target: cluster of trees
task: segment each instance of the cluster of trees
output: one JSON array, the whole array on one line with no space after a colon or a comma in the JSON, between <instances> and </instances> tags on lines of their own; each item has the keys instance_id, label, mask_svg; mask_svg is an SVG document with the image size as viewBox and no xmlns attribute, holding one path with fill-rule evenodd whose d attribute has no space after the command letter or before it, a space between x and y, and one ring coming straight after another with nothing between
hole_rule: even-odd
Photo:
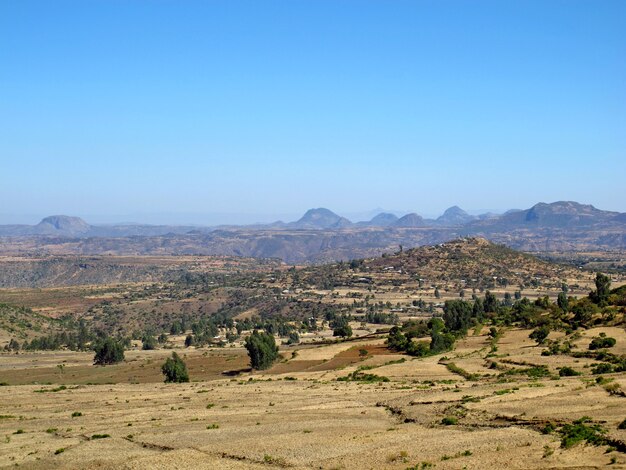
<instances>
[{"instance_id":1,"label":"cluster of trees","mask_svg":"<svg viewBox=\"0 0 626 470\"><path fill-rule=\"evenodd\" d=\"M469 328L489 320L495 325L499 324L535 328L529 336L539 344L545 343L552 328L562 328L567 331L590 324L596 313L603 313L605 319L615 314L614 306L626 305L626 287L614 290L610 288L611 282L608 276L598 273L595 280L596 289L590 293L588 297L577 299L567 296L568 288L564 283L555 303L546 296L540 297L534 301L521 297L521 292L516 292L514 298L509 294L500 302L493 293L486 291L484 298L479 298L474 295L472 301L459 300L449 300L444 303L442 318L433 318L428 323L420 322L405 323L402 328L394 327L389 331L388 346L392 349L418 356L444 351L452 347L456 338L466 335ZM615 344L613 338L598 337L593 339L590 349L610 348ZM412 339L431 336L430 342L416 342Z\"/></svg>"},{"instance_id":2,"label":"cluster of trees","mask_svg":"<svg viewBox=\"0 0 626 470\"><path fill-rule=\"evenodd\" d=\"M398 315L393 313L389 313L377 312L372 309L367 311L364 317L364 321L375 324L397 324L399 320Z\"/></svg>"},{"instance_id":3,"label":"cluster of trees","mask_svg":"<svg viewBox=\"0 0 626 470\"><path fill-rule=\"evenodd\" d=\"M412 356L416 356L421 357L451 349L454 343L455 339L453 335L445 331L445 326L440 318L433 318L428 322L416 329L414 325L405 324L407 330L403 332L403 328L395 326L390 330L387 342L388 347L393 350L406 353ZM412 341L416 338L427 336L430 333L430 342L426 341Z\"/></svg>"},{"instance_id":4,"label":"cluster of trees","mask_svg":"<svg viewBox=\"0 0 626 470\"><path fill-rule=\"evenodd\" d=\"M35 338L30 341L24 341L20 348L24 350L58 350L63 348L75 351L88 350L90 344L98 338L104 336L104 333L100 331L94 332L89 330L83 320L74 325L68 325L68 330L52 333ZM73 330L70 328L74 326Z\"/></svg>"},{"instance_id":5,"label":"cluster of trees","mask_svg":"<svg viewBox=\"0 0 626 470\"><path fill-rule=\"evenodd\" d=\"M124 346L122 342L110 337L106 337L97 341L94 347L95 354L94 359L94 365L101 365L103 366L116 364L124 361ZM189 382L189 377L186 365L177 353L173 352L171 357L167 359L161 368L163 375L164 373L166 383L174 383Z\"/></svg>"},{"instance_id":6,"label":"cluster of trees","mask_svg":"<svg viewBox=\"0 0 626 470\"><path fill-rule=\"evenodd\" d=\"M330 322L330 326L333 330L333 336L345 338L351 337L353 333L351 326L349 325L350 317L344 315L340 315L334 317Z\"/></svg>"}]
</instances>

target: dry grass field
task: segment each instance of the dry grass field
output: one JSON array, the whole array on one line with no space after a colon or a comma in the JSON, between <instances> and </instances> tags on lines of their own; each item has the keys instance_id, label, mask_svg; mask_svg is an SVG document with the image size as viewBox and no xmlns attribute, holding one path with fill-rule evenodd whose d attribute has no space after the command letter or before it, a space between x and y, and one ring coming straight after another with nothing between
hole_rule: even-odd
<instances>
[{"instance_id":1,"label":"dry grass field","mask_svg":"<svg viewBox=\"0 0 626 470\"><path fill-rule=\"evenodd\" d=\"M265 373L249 372L244 349L231 348L184 350L192 381L188 384L163 384L159 368L168 351L129 351L123 364L104 367L92 366L89 353L56 352L3 355L0 360L0 381L12 384L0 388L0 466L28 468L123 468L132 469L175 468L237 469L242 468L399 468L485 469L514 468L599 468L609 464L614 468L625 468L625 455L607 445L595 446L582 442L566 449L560 446L560 434L541 432L548 423L564 424L586 416L603 427L614 444L626 442L626 431L617 428L626 415L623 397L596 383L588 368L591 359L578 360L567 356L540 356L541 348L528 338L529 330L510 329L498 340L498 357L487 358L490 338L483 332L467 336L451 353L419 359L389 352L377 339L315 347L305 346L282 351L284 360ZM505 369L523 368L530 364L546 365L551 376L535 378L522 374L501 375ZM358 369L389 378L386 382L337 381ZM617 389L626 386L624 374L608 374L603 377ZM576 377L558 377L557 369L566 365L584 373ZM605 329L625 348L626 336L622 329ZM445 367L449 362L476 376L469 380ZM583 348L597 331L588 331L578 340ZM55 365L66 364L62 372Z\"/></svg>"}]
</instances>

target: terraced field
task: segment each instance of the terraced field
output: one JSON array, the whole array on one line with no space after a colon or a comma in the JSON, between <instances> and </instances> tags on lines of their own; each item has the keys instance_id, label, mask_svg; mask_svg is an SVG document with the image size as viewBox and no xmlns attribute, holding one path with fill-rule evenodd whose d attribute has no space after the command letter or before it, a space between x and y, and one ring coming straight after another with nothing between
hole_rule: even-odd
<instances>
[{"instance_id":1,"label":"terraced field","mask_svg":"<svg viewBox=\"0 0 626 470\"><path fill-rule=\"evenodd\" d=\"M622 388L626 387L624 374L605 374L600 384L589 366L597 361L566 356L541 356L542 349L528 338L529 330L509 329L498 339L494 356L491 338L482 330L460 342L452 353L424 358L413 358L388 351L377 339L315 347L303 346L282 351L284 359L264 374L247 370L247 357L241 348L188 350L186 358L192 381L188 384L162 384L159 367L168 351L136 351L127 353L127 362L116 366L92 367L88 353L30 353L1 357L0 382L23 383L36 381L40 384L0 387L0 465L33 468L227 468L429 468L430 463L436 468L598 468L613 462L613 469L624 465L626 431L617 427L626 418ZM603 428L603 445L596 446L582 441L568 448L562 447L562 426L584 417ZM616 339L620 351L626 346L626 334L619 327L602 330ZM601 331L589 330L577 340L581 350ZM578 377L559 377L558 370L566 365L582 373ZM543 365L548 373L534 374L522 372ZM63 372L54 363L65 363Z\"/></svg>"}]
</instances>

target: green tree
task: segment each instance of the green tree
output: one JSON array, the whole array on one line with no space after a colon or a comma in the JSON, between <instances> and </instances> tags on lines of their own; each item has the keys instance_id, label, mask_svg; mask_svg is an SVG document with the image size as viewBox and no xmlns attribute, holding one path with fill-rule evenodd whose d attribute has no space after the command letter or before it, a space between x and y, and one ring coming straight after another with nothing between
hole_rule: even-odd
<instances>
[{"instance_id":1,"label":"green tree","mask_svg":"<svg viewBox=\"0 0 626 470\"><path fill-rule=\"evenodd\" d=\"M278 347L276 346L274 336L268 333L255 331L245 339L245 346L249 354L251 367L260 370L268 369L278 357Z\"/></svg>"},{"instance_id":2,"label":"green tree","mask_svg":"<svg viewBox=\"0 0 626 470\"><path fill-rule=\"evenodd\" d=\"M583 298L578 301L572 308L571 310L574 315L574 322L578 325L583 325L591 321L593 315L599 308L587 298Z\"/></svg>"},{"instance_id":3,"label":"green tree","mask_svg":"<svg viewBox=\"0 0 626 470\"><path fill-rule=\"evenodd\" d=\"M543 344L545 340L548 336L550 332L550 330L548 326L547 325L543 325L543 326L536 328L529 336L530 339L532 339L538 343L536 344Z\"/></svg>"},{"instance_id":4,"label":"green tree","mask_svg":"<svg viewBox=\"0 0 626 470\"><path fill-rule=\"evenodd\" d=\"M443 309L444 311L443 318L446 328L451 332L465 334L470 326L474 323L473 314L473 305L469 302L461 300L447 300L444 305Z\"/></svg>"},{"instance_id":5,"label":"green tree","mask_svg":"<svg viewBox=\"0 0 626 470\"><path fill-rule=\"evenodd\" d=\"M567 295L565 291L563 291L558 294L557 300L557 304L560 309L565 313L568 312L569 308L569 301Z\"/></svg>"},{"instance_id":6,"label":"green tree","mask_svg":"<svg viewBox=\"0 0 626 470\"><path fill-rule=\"evenodd\" d=\"M387 342L388 347L393 350L398 351L402 351L406 349L408 343L408 339L406 337L402 332L401 328L394 326L389 331Z\"/></svg>"},{"instance_id":7,"label":"green tree","mask_svg":"<svg viewBox=\"0 0 626 470\"><path fill-rule=\"evenodd\" d=\"M145 350L152 350L156 349L157 345L157 342L154 336L150 334L144 334L142 338L142 349Z\"/></svg>"},{"instance_id":8,"label":"green tree","mask_svg":"<svg viewBox=\"0 0 626 470\"><path fill-rule=\"evenodd\" d=\"M610 278L603 274L598 272L595 279L596 291L590 294L591 299L597 304L606 305L610 290L611 282Z\"/></svg>"},{"instance_id":9,"label":"green tree","mask_svg":"<svg viewBox=\"0 0 626 470\"><path fill-rule=\"evenodd\" d=\"M165 383L178 383L189 382L189 377L187 369L184 361L180 358L176 352L173 352L171 357L166 360L161 369L163 374L165 375Z\"/></svg>"},{"instance_id":10,"label":"green tree","mask_svg":"<svg viewBox=\"0 0 626 470\"><path fill-rule=\"evenodd\" d=\"M484 311L487 313L494 313L498 312L499 308L498 302L496 296L492 293L490 291L486 291L485 295L484 304Z\"/></svg>"},{"instance_id":11,"label":"green tree","mask_svg":"<svg viewBox=\"0 0 626 470\"><path fill-rule=\"evenodd\" d=\"M288 340L288 344L296 344L300 342L300 337L297 331L294 330L289 333Z\"/></svg>"},{"instance_id":12,"label":"green tree","mask_svg":"<svg viewBox=\"0 0 626 470\"><path fill-rule=\"evenodd\" d=\"M431 329L431 333L430 352L435 354L444 351L451 349L455 342L455 338L452 334L444 332L445 328L445 325L442 319L434 317L428 322Z\"/></svg>"},{"instance_id":13,"label":"green tree","mask_svg":"<svg viewBox=\"0 0 626 470\"><path fill-rule=\"evenodd\" d=\"M346 323L335 328L333 332L333 336L338 336L343 338L347 338L351 337L353 333L352 329L349 324Z\"/></svg>"},{"instance_id":14,"label":"green tree","mask_svg":"<svg viewBox=\"0 0 626 470\"><path fill-rule=\"evenodd\" d=\"M110 337L107 337L103 340L102 340L96 344L95 348L94 365L108 365L118 363L124 361L124 348L119 342Z\"/></svg>"}]
</instances>

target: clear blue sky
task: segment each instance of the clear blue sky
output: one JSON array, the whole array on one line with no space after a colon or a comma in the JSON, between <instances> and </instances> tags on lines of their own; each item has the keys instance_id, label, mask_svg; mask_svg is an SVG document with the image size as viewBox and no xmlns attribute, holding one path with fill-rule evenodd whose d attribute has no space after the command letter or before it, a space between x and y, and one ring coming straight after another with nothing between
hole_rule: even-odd
<instances>
[{"instance_id":1,"label":"clear blue sky","mask_svg":"<svg viewBox=\"0 0 626 470\"><path fill-rule=\"evenodd\" d=\"M162 214L162 221L212 222L202 214L248 214L248 220L302 212L308 208L324 206L343 214L381 207L435 214L454 204L470 210L525 208L539 201L574 200L626 212L626 1L531 1L363 1L129 1L56 1L0 0L0 213L5 221L54 213L81 215L94 219Z\"/></svg>"}]
</instances>

